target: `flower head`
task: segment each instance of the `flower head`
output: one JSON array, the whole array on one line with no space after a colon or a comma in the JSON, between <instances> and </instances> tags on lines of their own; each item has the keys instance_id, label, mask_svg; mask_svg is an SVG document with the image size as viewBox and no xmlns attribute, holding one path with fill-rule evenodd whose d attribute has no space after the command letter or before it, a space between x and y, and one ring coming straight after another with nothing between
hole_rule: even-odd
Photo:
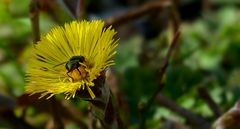
<instances>
[{"instance_id":1,"label":"flower head","mask_svg":"<svg viewBox=\"0 0 240 129\"><path fill-rule=\"evenodd\" d=\"M37 93L41 93L41 97L48 95L48 99L49 98L56 94L65 93L67 99L75 96L77 90L87 90L89 93L92 99L95 98L95 95L91 89L95 85L93 81L99 77L101 72L105 70L108 67L114 64L112 58L116 53L115 49L117 45L117 41L112 38L116 33L111 27L107 28L104 28L104 22L97 20L95 21L74 21L70 23L65 24L63 28L59 26L54 28L48 33L44 36L42 36L40 41L34 46L34 49L30 59L26 77L28 84L26 88L27 92L34 94Z\"/></svg>"}]
</instances>

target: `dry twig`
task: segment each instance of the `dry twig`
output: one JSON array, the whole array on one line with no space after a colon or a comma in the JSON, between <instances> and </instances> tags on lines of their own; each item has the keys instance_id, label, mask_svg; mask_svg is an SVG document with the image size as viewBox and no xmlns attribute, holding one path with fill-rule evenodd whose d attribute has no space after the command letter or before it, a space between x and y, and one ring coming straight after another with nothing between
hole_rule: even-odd
<instances>
[{"instance_id":1,"label":"dry twig","mask_svg":"<svg viewBox=\"0 0 240 129\"><path fill-rule=\"evenodd\" d=\"M86 0L79 0L78 3L77 9L76 12L78 19L82 19L81 20L85 18L86 16Z\"/></svg>"},{"instance_id":2,"label":"dry twig","mask_svg":"<svg viewBox=\"0 0 240 129\"><path fill-rule=\"evenodd\" d=\"M145 114L149 109L153 103L159 92L163 89L164 85L162 82L162 80L168 66L171 55L172 56L175 49L177 45L177 41L180 35L180 31L176 32L173 39L170 47L165 58L161 67L160 68L159 73L157 77L157 78L159 81L159 85L157 89L147 102L145 106L141 109L140 108L141 122L141 128L145 129Z\"/></svg>"},{"instance_id":3,"label":"dry twig","mask_svg":"<svg viewBox=\"0 0 240 129\"><path fill-rule=\"evenodd\" d=\"M40 36L39 21L39 5L38 0L31 0L30 5L29 4L30 10L29 10L30 12L30 16L32 28L33 42L35 44L40 40Z\"/></svg>"},{"instance_id":4,"label":"dry twig","mask_svg":"<svg viewBox=\"0 0 240 129\"><path fill-rule=\"evenodd\" d=\"M120 15L115 16L105 19L105 26L111 26L111 25L115 27L116 27L122 24L126 23L139 17L143 16L152 12L155 12L160 10L164 8L170 7L171 6L171 2L167 0L163 0L165 1L152 2L145 4L141 6L136 9L132 10Z\"/></svg>"},{"instance_id":5,"label":"dry twig","mask_svg":"<svg viewBox=\"0 0 240 129\"><path fill-rule=\"evenodd\" d=\"M184 117L189 123L197 127L199 128L197 129L210 129L210 124L203 118L202 117L195 114L182 107L181 107L175 103L175 102L165 97L160 94L158 94L157 98L157 102L158 104L167 108L174 112L175 112L180 115Z\"/></svg>"},{"instance_id":6,"label":"dry twig","mask_svg":"<svg viewBox=\"0 0 240 129\"><path fill-rule=\"evenodd\" d=\"M215 102L209 94L207 90L205 89L207 88L201 87L198 88L198 93L201 98L205 101L213 112L216 119L217 118L221 116L222 112L220 108Z\"/></svg>"}]
</instances>

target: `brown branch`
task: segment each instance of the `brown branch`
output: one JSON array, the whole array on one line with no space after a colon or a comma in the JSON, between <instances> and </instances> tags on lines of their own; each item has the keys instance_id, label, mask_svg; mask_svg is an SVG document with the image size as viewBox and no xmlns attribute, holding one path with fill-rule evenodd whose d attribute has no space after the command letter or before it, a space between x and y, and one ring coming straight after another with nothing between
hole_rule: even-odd
<instances>
[{"instance_id":1,"label":"brown branch","mask_svg":"<svg viewBox=\"0 0 240 129\"><path fill-rule=\"evenodd\" d=\"M161 67L160 68L159 73L157 77L157 80L159 80L159 86L155 93L150 99L147 104L147 106L150 106L155 98L156 98L157 94L163 89L164 85L162 82L162 80L168 66L170 58L173 54L174 51L176 47L178 42L176 41L179 39L180 33L178 30L175 34L170 46L170 47L165 58Z\"/></svg>"},{"instance_id":2,"label":"brown branch","mask_svg":"<svg viewBox=\"0 0 240 129\"><path fill-rule=\"evenodd\" d=\"M180 33L178 30L175 34L170 46L170 47L164 60L163 64L160 69L158 76L158 80L160 81L160 85L162 80L162 79L164 75L164 73L165 73L169 63L170 58L173 54L174 51L176 47L178 42L177 42L179 38L180 34Z\"/></svg>"},{"instance_id":3,"label":"brown branch","mask_svg":"<svg viewBox=\"0 0 240 129\"><path fill-rule=\"evenodd\" d=\"M73 121L74 122L82 128L80 129L87 129L87 125L86 124L82 119L84 116L85 115L80 112L79 112L77 108L73 107L75 106L71 104L70 101L64 100L62 101L56 101L56 106L61 113L61 118L67 120ZM29 96L29 94L23 94L23 95L18 97L17 100L17 106L25 108L24 107L32 106L37 110L40 112L51 113L51 106L41 106L44 105L49 105L50 101L48 101L44 99L38 99L40 95L41 94L36 94Z\"/></svg>"},{"instance_id":4,"label":"brown branch","mask_svg":"<svg viewBox=\"0 0 240 129\"><path fill-rule=\"evenodd\" d=\"M180 26L181 20L179 12L177 10L177 6L175 2L174 2L171 7L171 23L173 28L173 32L176 33L178 30Z\"/></svg>"},{"instance_id":5,"label":"brown branch","mask_svg":"<svg viewBox=\"0 0 240 129\"><path fill-rule=\"evenodd\" d=\"M155 12L167 7L169 7L171 4L171 2L167 0L163 0L165 1L152 2L145 4L137 8L120 15L115 16L105 19L105 26L109 26L111 25L115 27L119 26L120 25L128 22L137 18L145 15L150 13L151 12Z\"/></svg>"},{"instance_id":6,"label":"brown branch","mask_svg":"<svg viewBox=\"0 0 240 129\"><path fill-rule=\"evenodd\" d=\"M220 108L215 102L209 94L207 90L205 89L207 88L201 87L198 88L198 93L201 98L205 101L213 112L216 119L217 118L220 116L221 116L222 112Z\"/></svg>"},{"instance_id":7,"label":"brown branch","mask_svg":"<svg viewBox=\"0 0 240 129\"><path fill-rule=\"evenodd\" d=\"M158 94L164 87L164 85L166 84L162 83L162 80L168 66L171 55L172 56L175 49L177 45L177 40L179 39L180 33L178 30L175 34L170 46L170 47L165 58L161 67L160 68L159 73L157 77L157 78L159 81L159 85L158 87L148 101L147 100L146 106L145 106L141 109L140 110L141 123L140 124L142 125L140 125L142 129L145 129L145 114L150 108Z\"/></svg>"},{"instance_id":8,"label":"brown branch","mask_svg":"<svg viewBox=\"0 0 240 129\"><path fill-rule=\"evenodd\" d=\"M39 21L39 5L38 0L31 0L29 7L30 8L29 13L30 11L30 17L32 28L33 43L35 44L40 40L40 36Z\"/></svg>"},{"instance_id":9,"label":"brown branch","mask_svg":"<svg viewBox=\"0 0 240 129\"><path fill-rule=\"evenodd\" d=\"M76 15L78 19L82 20L86 18L86 0L78 0L78 4L76 10Z\"/></svg>"},{"instance_id":10,"label":"brown branch","mask_svg":"<svg viewBox=\"0 0 240 129\"><path fill-rule=\"evenodd\" d=\"M201 129L210 129L210 125L205 119L200 116L197 115L182 107L178 105L173 101L168 98L165 97L160 94L158 94L157 99L157 103L162 106L167 108L176 113L184 117L191 125L196 126L196 128Z\"/></svg>"}]
</instances>

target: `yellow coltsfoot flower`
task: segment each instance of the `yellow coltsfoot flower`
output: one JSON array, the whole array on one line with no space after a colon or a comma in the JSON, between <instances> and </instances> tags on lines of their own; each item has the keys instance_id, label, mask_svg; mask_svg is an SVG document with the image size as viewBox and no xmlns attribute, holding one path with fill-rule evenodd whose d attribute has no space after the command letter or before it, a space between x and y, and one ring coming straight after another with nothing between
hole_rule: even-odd
<instances>
[{"instance_id":1,"label":"yellow coltsfoot flower","mask_svg":"<svg viewBox=\"0 0 240 129\"><path fill-rule=\"evenodd\" d=\"M87 90L93 100L96 96L91 89L95 85L93 81L99 77L101 72L105 70L108 67L114 64L114 62L112 59L116 52L115 49L117 45L117 41L112 38L116 33L111 27L107 28L104 28L104 22L99 20L95 21L74 21L70 23L65 24L63 28L59 26L54 28L48 33L44 36L41 37L41 39L34 47L27 71L26 78L28 84L26 88L27 92L33 94L37 93L41 93L41 97L46 96L49 98L56 94L65 93L67 99L75 96L77 90Z\"/></svg>"}]
</instances>

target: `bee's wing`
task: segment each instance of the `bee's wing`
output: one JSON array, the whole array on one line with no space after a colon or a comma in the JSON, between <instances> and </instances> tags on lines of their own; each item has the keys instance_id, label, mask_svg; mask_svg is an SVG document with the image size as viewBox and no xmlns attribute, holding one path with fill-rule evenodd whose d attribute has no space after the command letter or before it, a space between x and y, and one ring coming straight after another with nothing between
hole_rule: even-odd
<instances>
[{"instance_id":1,"label":"bee's wing","mask_svg":"<svg viewBox=\"0 0 240 129\"><path fill-rule=\"evenodd\" d=\"M68 61L64 62L63 62L54 66L53 68L57 67L66 63Z\"/></svg>"}]
</instances>

